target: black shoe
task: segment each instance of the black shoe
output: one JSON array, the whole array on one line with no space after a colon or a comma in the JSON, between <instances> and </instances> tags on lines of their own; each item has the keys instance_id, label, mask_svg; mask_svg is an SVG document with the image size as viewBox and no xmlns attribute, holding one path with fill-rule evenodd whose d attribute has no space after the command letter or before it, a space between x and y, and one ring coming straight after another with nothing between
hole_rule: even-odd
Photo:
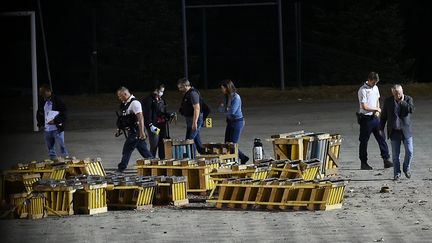
<instances>
[{"instance_id":1,"label":"black shoe","mask_svg":"<svg viewBox=\"0 0 432 243\"><path fill-rule=\"evenodd\" d=\"M384 164L384 168L389 168L393 167L393 163L387 159L385 159L383 160Z\"/></svg>"},{"instance_id":2,"label":"black shoe","mask_svg":"<svg viewBox=\"0 0 432 243\"><path fill-rule=\"evenodd\" d=\"M249 161L249 157L245 156L245 157L242 161L241 159L241 164L245 164Z\"/></svg>"},{"instance_id":3,"label":"black shoe","mask_svg":"<svg viewBox=\"0 0 432 243\"><path fill-rule=\"evenodd\" d=\"M411 172L409 171L404 171L404 173L406 177L406 178L410 179L411 177Z\"/></svg>"},{"instance_id":4,"label":"black shoe","mask_svg":"<svg viewBox=\"0 0 432 243\"><path fill-rule=\"evenodd\" d=\"M117 169L115 172L118 174L123 174L125 170L126 169Z\"/></svg>"},{"instance_id":5,"label":"black shoe","mask_svg":"<svg viewBox=\"0 0 432 243\"><path fill-rule=\"evenodd\" d=\"M369 165L367 164L369 163L365 162L363 163L362 161L361 166L361 170L373 170L373 168Z\"/></svg>"}]
</instances>

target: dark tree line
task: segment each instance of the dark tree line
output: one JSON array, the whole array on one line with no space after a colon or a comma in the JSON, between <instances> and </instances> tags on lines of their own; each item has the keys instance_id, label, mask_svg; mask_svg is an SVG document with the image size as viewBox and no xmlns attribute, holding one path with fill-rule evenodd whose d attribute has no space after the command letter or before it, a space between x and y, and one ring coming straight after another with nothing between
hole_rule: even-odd
<instances>
[{"instance_id":1,"label":"dark tree line","mask_svg":"<svg viewBox=\"0 0 432 243\"><path fill-rule=\"evenodd\" d=\"M110 92L120 85L126 85L133 89L148 90L156 80L162 80L173 86L177 79L183 75L183 52L180 1L166 0L116 0L96 1L77 0L68 2L41 0L45 23L48 50L54 86L63 92L78 93ZM381 74L381 78L388 81L415 80L422 76L420 53L412 36L422 30L416 27L415 15L422 7L410 5L407 1L355 0L306 1L302 2L302 79L304 85L321 84L353 84L363 81L369 71L375 70ZM212 9L206 11L207 21L207 43L209 87L216 88L218 81L224 78L232 78L241 86L278 86L278 44L276 11L274 7L253 7L249 8ZM9 33L4 39L7 44L2 46L11 67L6 66L8 80L18 80L14 84L27 85L30 77L28 35L21 33L28 31L22 22L1 20ZM197 86L203 86L202 11L188 10L188 37L190 76ZM283 1L286 85L295 87L295 31L293 15L293 1ZM13 2L6 10L36 10L35 0ZM40 35L38 39L39 80L46 80ZM189 0L190 4L206 2Z\"/></svg>"}]
</instances>

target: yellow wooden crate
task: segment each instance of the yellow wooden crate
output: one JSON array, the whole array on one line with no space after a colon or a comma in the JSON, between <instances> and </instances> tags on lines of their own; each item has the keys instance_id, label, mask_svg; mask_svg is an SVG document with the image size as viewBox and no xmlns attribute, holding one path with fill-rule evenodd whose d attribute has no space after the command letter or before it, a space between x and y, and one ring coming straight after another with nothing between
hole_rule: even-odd
<instances>
[{"instance_id":1,"label":"yellow wooden crate","mask_svg":"<svg viewBox=\"0 0 432 243\"><path fill-rule=\"evenodd\" d=\"M162 182L160 181L157 182L157 189L156 193L155 198L156 203L164 205L168 204L172 204L175 206L181 206L189 203L187 196L187 180L177 181L175 177L172 177Z\"/></svg>"},{"instance_id":2,"label":"yellow wooden crate","mask_svg":"<svg viewBox=\"0 0 432 243\"><path fill-rule=\"evenodd\" d=\"M20 193L16 194L11 194L10 197L11 206L15 207L14 213L15 217L19 218L23 218L36 219L43 218L45 214L44 213L45 199L43 194L35 193Z\"/></svg>"},{"instance_id":3,"label":"yellow wooden crate","mask_svg":"<svg viewBox=\"0 0 432 243\"><path fill-rule=\"evenodd\" d=\"M301 138L276 138L272 139L273 146L274 156L276 160L287 160L285 159L294 160L303 160L304 158L304 149L303 138L299 137Z\"/></svg>"},{"instance_id":4,"label":"yellow wooden crate","mask_svg":"<svg viewBox=\"0 0 432 243\"><path fill-rule=\"evenodd\" d=\"M24 186L27 192L29 193L33 191L33 187L32 189L33 184L41 179L41 177L39 173L35 173L31 174L26 174L22 175L22 178Z\"/></svg>"},{"instance_id":5,"label":"yellow wooden crate","mask_svg":"<svg viewBox=\"0 0 432 243\"><path fill-rule=\"evenodd\" d=\"M73 199L74 204L73 206L75 214L88 214L90 215L99 213L103 213L108 211L107 204L107 198L106 189L107 185L105 182L104 184L94 185L84 185L83 189L76 190L74 194Z\"/></svg>"},{"instance_id":6,"label":"yellow wooden crate","mask_svg":"<svg viewBox=\"0 0 432 243\"><path fill-rule=\"evenodd\" d=\"M150 160L145 161L139 160L136 167L139 176L183 176L187 177L187 192L194 193L199 193L206 194L208 190L212 190L215 186L214 182L211 178L209 174L212 170L219 168L220 163L210 163L203 160L202 161L188 160L159 160L161 161L154 160L150 161Z\"/></svg>"},{"instance_id":7,"label":"yellow wooden crate","mask_svg":"<svg viewBox=\"0 0 432 243\"><path fill-rule=\"evenodd\" d=\"M342 139L341 135L337 134L332 134L331 137L328 142L328 149L325 162L323 165L322 173L326 176L338 174L339 161L341 144L342 144Z\"/></svg>"},{"instance_id":8,"label":"yellow wooden crate","mask_svg":"<svg viewBox=\"0 0 432 243\"><path fill-rule=\"evenodd\" d=\"M39 192L43 192L45 194L46 206L48 210L48 215L64 216L69 215L74 215L74 208L73 210L74 202L74 194L76 189L69 187L58 187L54 188L35 189Z\"/></svg>"},{"instance_id":9,"label":"yellow wooden crate","mask_svg":"<svg viewBox=\"0 0 432 243\"><path fill-rule=\"evenodd\" d=\"M107 188L107 204L109 208L122 209L133 209L140 210L150 208L153 206L153 202L155 191L156 184L152 185L146 186L140 186L136 185L132 186L115 186Z\"/></svg>"}]
</instances>

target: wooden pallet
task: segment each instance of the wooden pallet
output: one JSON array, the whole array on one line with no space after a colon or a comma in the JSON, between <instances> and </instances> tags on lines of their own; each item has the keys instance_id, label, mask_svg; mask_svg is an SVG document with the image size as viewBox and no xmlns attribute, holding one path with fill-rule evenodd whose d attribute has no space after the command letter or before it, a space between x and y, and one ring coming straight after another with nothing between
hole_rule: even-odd
<instances>
[{"instance_id":1,"label":"wooden pallet","mask_svg":"<svg viewBox=\"0 0 432 243\"><path fill-rule=\"evenodd\" d=\"M49 166L44 169L46 171L42 172L42 179L54 179L58 180L66 178L66 173L67 167L63 165L59 165L55 166Z\"/></svg>"},{"instance_id":2,"label":"wooden pallet","mask_svg":"<svg viewBox=\"0 0 432 243\"><path fill-rule=\"evenodd\" d=\"M196 156L196 151L194 143L194 141L190 139L184 140L183 140L164 139L164 143L165 159L174 159L178 160L185 159L194 159Z\"/></svg>"},{"instance_id":3,"label":"wooden pallet","mask_svg":"<svg viewBox=\"0 0 432 243\"><path fill-rule=\"evenodd\" d=\"M204 154L202 155L197 155L196 158L200 160L202 159L208 161L220 161L221 163L225 163L234 162L238 161L238 155L236 154Z\"/></svg>"},{"instance_id":4,"label":"wooden pallet","mask_svg":"<svg viewBox=\"0 0 432 243\"><path fill-rule=\"evenodd\" d=\"M166 180L157 182L157 189L155 197L155 202L162 205L171 204L175 206L180 206L185 205L189 203L187 196L187 179L180 181L175 180L175 177L171 177L171 179Z\"/></svg>"},{"instance_id":5,"label":"wooden pallet","mask_svg":"<svg viewBox=\"0 0 432 243\"><path fill-rule=\"evenodd\" d=\"M300 180L280 180L272 178L264 180L240 179L233 180L229 179L217 185L220 189L218 198L214 200L206 200L215 204L216 209L225 207L230 208L255 209L279 209L284 210L288 209L297 210L328 210L338 208L342 206L345 185L344 181L338 182L323 181L319 182L307 182Z\"/></svg>"},{"instance_id":6,"label":"wooden pallet","mask_svg":"<svg viewBox=\"0 0 432 243\"><path fill-rule=\"evenodd\" d=\"M147 186L111 186L107 187L107 198L108 202L107 204L109 208L120 209L130 209L141 210L153 207L153 201L155 193L156 184Z\"/></svg>"},{"instance_id":7,"label":"wooden pallet","mask_svg":"<svg viewBox=\"0 0 432 243\"><path fill-rule=\"evenodd\" d=\"M221 163L210 163L207 161L185 160L139 160L136 167L139 176L183 176L187 177L187 193L194 193L207 194L207 192L215 187L214 181L210 177L209 173L214 169L218 169Z\"/></svg>"},{"instance_id":8,"label":"wooden pallet","mask_svg":"<svg viewBox=\"0 0 432 243\"><path fill-rule=\"evenodd\" d=\"M74 206L73 206L75 214L86 214L90 215L107 212L108 211L107 202L107 198L106 189L107 185L105 182L104 184L94 185L84 185L84 189L78 190L74 193Z\"/></svg>"}]
</instances>

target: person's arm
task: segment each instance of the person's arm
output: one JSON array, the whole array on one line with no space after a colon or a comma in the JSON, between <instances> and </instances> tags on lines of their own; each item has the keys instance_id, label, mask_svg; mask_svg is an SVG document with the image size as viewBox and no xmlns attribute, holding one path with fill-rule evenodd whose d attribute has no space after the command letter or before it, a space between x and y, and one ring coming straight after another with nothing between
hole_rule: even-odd
<instances>
[{"instance_id":1,"label":"person's arm","mask_svg":"<svg viewBox=\"0 0 432 243\"><path fill-rule=\"evenodd\" d=\"M200 113L200 104L198 103L193 105L194 112L193 117L192 130L196 130L198 126L197 124Z\"/></svg>"},{"instance_id":2,"label":"person's arm","mask_svg":"<svg viewBox=\"0 0 432 243\"><path fill-rule=\"evenodd\" d=\"M143 140L146 139L146 135L144 131L144 120L143 113L141 112L134 114L137 116L139 131L139 139Z\"/></svg>"},{"instance_id":3,"label":"person's arm","mask_svg":"<svg viewBox=\"0 0 432 243\"><path fill-rule=\"evenodd\" d=\"M192 130L196 130L198 127L198 125L197 124L200 113L200 108L201 110L200 103L200 95L198 92L194 91L193 90L190 94L190 97L193 108L193 115L192 126Z\"/></svg>"},{"instance_id":4,"label":"person's arm","mask_svg":"<svg viewBox=\"0 0 432 243\"><path fill-rule=\"evenodd\" d=\"M388 105L388 101L386 101L388 100L384 101L384 104L380 118L380 130L384 130L386 122L387 122Z\"/></svg>"},{"instance_id":5,"label":"person's arm","mask_svg":"<svg viewBox=\"0 0 432 243\"><path fill-rule=\"evenodd\" d=\"M414 109L414 103L412 97L408 96L404 96L406 97L406 101L403 97L400 103L401 110L404 111L406 112L404 113L413 113Z\"/></svg>"}]
</instances>

